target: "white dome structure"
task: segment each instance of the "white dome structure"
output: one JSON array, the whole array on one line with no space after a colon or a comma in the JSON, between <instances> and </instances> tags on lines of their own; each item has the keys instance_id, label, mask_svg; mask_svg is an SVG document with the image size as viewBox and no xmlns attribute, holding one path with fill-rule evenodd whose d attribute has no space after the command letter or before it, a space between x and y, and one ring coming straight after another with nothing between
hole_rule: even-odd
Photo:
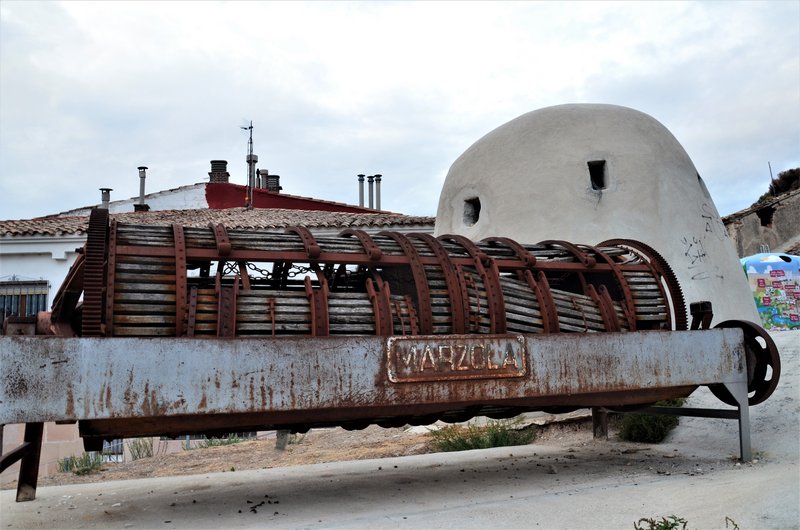
<instances>
[{"instance_id":1,"label":"white dome structure","mask_svg":"<svg viewBox=\"0 0 800 530\"><path fill-rule=\"evenodd\" d=\"M688 303L707 299L713 303L714 323L731 319L758 320L754 301L734 248L712 200L691 159L673 135L654 118L635 110L614 105L570 104L535 110L504 124L474 143L451 166L440 196L435 228L436 234L461 234L475 241L492 236L505 236L528 244L554 239L593 245L611 238L636 239L656 249L675 271Z\"/></svg>"}]
</instances>

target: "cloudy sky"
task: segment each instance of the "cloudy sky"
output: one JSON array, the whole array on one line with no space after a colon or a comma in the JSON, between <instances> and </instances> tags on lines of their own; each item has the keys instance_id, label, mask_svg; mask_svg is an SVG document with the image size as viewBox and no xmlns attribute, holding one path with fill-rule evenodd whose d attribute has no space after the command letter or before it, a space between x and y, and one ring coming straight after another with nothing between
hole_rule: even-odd
<instances>
[{"instance_id":1,"label":"cloudy sky","mask_svg":"<svg viewBox=\"0 0 800 530\"><path fill-rule=\"evenodd\" d=\"M0 219L30 218L98 202L100 186L114 188L112 200L138 195L137 165L148 165L148 192L207 180L210 159L228 159L233 182L245 184L246 133L239 128L252 120L258 165L280 175L284 192L357 204L357 173L383 173L383 208L413 214L435 214L440 187L451 163L476 140L494 128L526 112L550 105L578 102L609 103L635 108L653 116L673 132L692 158L723 215L750 205L768 187L770 161L774 173L800 165L800 2L600 3L399 2L335 3L42 2L3 0L0 4Z\"/></svg>"}]
</instances>

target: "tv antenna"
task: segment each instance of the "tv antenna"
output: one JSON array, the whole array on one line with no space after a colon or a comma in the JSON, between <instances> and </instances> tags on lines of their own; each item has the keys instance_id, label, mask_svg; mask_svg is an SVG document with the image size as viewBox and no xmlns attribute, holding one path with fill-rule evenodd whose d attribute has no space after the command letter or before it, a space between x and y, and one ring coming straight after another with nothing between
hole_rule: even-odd
<instances>
[{"instance_id":1,"label":"tv antenna","mask_svg":"<svg viewBox=\"0 0 800 530\"><path fill-rule=\"evenodd\" d=\"M253 123L251 119L249 126L240 126L241 130L249 131L248 152L246 160L248 168L247 195L246 198L246 209L253 209L253 189L255 185L255 165L257 161L257 156L253 155Z\"/></svg>"}]
</instances>

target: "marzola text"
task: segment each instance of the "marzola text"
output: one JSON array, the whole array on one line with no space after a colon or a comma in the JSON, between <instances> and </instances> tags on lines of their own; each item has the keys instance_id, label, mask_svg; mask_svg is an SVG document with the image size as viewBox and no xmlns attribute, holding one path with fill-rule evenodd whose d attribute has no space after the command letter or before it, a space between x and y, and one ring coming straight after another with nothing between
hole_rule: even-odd
<instances>
[{"instance_id":1,"label":"marzola text","mask_svg":"<svg viewBox=\"0 0 800 530\"><path fill-rule=\"evenodd\" d=\"M524 341L515 337L505 337L482 341L474 339L437 341L427 341L396 339L391 341L389 351L390 379L400 381L475 378L516 377L525 375Z\"/></svg>"}]
</instances>

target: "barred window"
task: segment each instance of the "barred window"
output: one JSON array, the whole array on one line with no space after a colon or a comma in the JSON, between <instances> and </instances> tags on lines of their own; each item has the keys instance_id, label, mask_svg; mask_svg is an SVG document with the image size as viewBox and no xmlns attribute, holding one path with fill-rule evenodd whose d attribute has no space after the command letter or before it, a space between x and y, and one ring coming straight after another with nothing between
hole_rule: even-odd
<instances>
[{"instance_id":1,"label":"barred window","mask_svg":"<svg viewBox=\"0 0 800 530\"><path fill-rule=\"evenodd\" d=\"M16 276L7 276L0 278L0 315L3 319L8 316L34 316L40 311L46 311L48 307L49 284L48 280L32 280L22 279Z\"/></svg>"}]
</instances>

